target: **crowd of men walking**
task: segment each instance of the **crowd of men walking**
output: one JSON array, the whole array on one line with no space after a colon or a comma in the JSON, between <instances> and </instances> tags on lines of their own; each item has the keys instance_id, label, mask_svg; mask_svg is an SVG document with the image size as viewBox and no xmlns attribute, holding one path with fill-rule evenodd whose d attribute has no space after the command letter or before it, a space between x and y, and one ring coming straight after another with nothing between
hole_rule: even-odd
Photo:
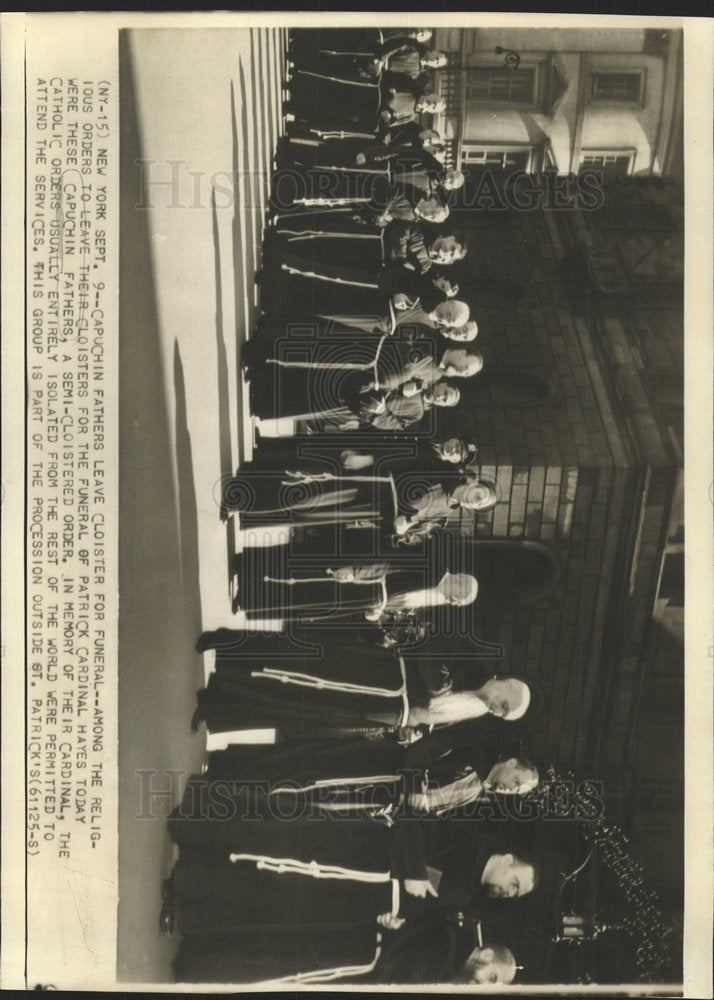
<instances>
[{"instance_id":1,"label":"crowd of men walking","mask_svg":"<svg viewBox=\"0 0 714 1000\"><path fill-rule=\"evenodd\" d=\"M258 418L292 419L295 437L262 438L253 457L223 486L221 512L238 520L245 543L234 564L234 610L243 612L247 626L203 634L197 649L215 649L216 668L199 694L192 725L214 734L268 728L277 734L273 745L234 745L210 754L205 774L193 776L168 824L179 858L163 887L162 930L182 934L173 969L178 980L200 982L512 982L517 971L509 925L514 901L537 890L536 861L506 841L502 824L489 823L482 808L530 796L539 783L538 767L513 749L516 724L535 709L536 687L522 677L501 675L475 654L467 624L481 587L457 527L495 505L499 488L477 472L477 443L456 435L443 414L464 404L461 388L483 370L469 292L453 279L453 266L469 254L465 240L449 229L450 197L465 181L459 171L444 168L445 149L429 118L444 108L434 78L447 58L429 47L429 30L306 29L292 32L287 73L286 133L276 153L261 273L261 316L243 352L252 410Z\"/></svg>"}]
</instances>

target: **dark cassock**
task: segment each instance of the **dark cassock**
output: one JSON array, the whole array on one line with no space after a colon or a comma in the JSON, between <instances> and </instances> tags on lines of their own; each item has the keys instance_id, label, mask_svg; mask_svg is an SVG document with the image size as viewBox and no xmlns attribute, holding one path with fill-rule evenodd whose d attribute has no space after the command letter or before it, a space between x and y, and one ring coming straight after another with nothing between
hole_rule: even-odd
<instances>
[{"instance_id":1,"label":"dark cassock","mask_svg":"<svg viewBox=\"0 0 714 1000\"><path fill-rule=\"evenodd\" d=\"M465 978L467 962L476 949L510 947L511 953L519 954L523 939L522 928L512 928L504 920L496 921L485 919L475 920L460 913L431 915L423 921L408 921L397 931L385 931L378 963L372 973L355 978L354 983L371 984L436 984L447 983L470 984L475 980ZM473 975L473 967L468 972Z\"/></svg>"},{"instance_id":2,"label":"dark cassock","mask_svg":"<svg viewBox=\"0 0 714 1000\"><path fill-rule=\"evenodd\" d=\"M409 757L419 744L403 747L394 742L361 739L315 740L306 739L271 745L250 747L238 745L212 753L209 770L188 780L180 805L174 809L169 820L169 830L175 844L218 856L226 855L240 846L253 852L261 846L261 834L255 823L263 821L274 852L287 855L294 846L295 834L286 829L271 831L271 823L283 823L307 815L319 822L321 817L373 819L390 826L408 816L410 820L418 815L412 803L423 799L424 813L445 814L442 804L437 801L437 794L460 796L466 802L483 797L483 776L491 766L476 770L453 759L429 763L428 770ZM472 797L469 801L463 780L473 774ZM254 824L252 832L241 829L244 821ZM335 855L323 858L333 864L340 863Z\"/></svg>"},{"instance_id":3,"label":"dark cassock","mask_svg":"<svg viewBox=\"0 0 714 1000\"><path fill-rule=\"evenodd\" d=\"M327 371L314 372L307 378L307 394L301 397L285 397L278 391L273 399L279 400L280 413L304 424L311 433L346 434L352 432L365 432L396 433L423 429L425 436L433 432L429 420L436 408L432 386L413 393L407 393L401 388L370 393L361 393L361 374L356 386L350 382L350 373ZM265 417L275 416L274 405L266 406L267 399L260 390L260 381L251 374L251 408L257 413L267 410ZM296 383L292 376L278 385L295 389ZM308 411L297 413L300 405L313 407ZM351 405L345 401L348 397L355 402Z\"/></svg>"},{"instance_id":4,"label":"dark cassock","mask_svg":"<svg viewBox=\"0 0 714 1000\"><path fill-rule=\"evenodd\" d=\"M279 213L299 211L304 207L320 208L352 206L355 212L363 206L379 205L386 200L385 191L393 182L392 171L388 163L369 166L330 164L310 166L292 165L274 173L271 183L271 211Z\"/></svg>"},{"instance_id":5,"label":"dark cassock","mask_svg":"<svg viewBox=\"0 0 714 1000\"><path fill-rule=\"evenodd\" d=\"M317 132L345 132L349 134L372 135L376 134L382 100L379 83L335 77L326 77L308 70L296 70L290 82L290 101L285 109Z\"/></svg>"},{"instance_id":6,"label":"dark cassock","mask_svg":"<svg viewBox=\"0 0 714 1000\"><path fill-rule=\"evenodd\" d=\"M357 272L349 265L349 261L317 264L306 249L304 254L287 251L272 256L270 268L263 268L261 282L261 307L267 315L300 322L316 317L332 319L341 314L364 316L364 324L372 317L374 327L385 314L386 304L378 274Z\"/></svg>"},{"instance_id":7,"label":"dark cassock","mask_svg":"<svg viewBox=\"0 0 714 1000\"><path fill-rule=\"evenodd\" d=\"M176 980L191 982L258 982L295 977L298 982L317 974L316 983L371 970L379 953L381 934L375 917L395 909L398 889L389 873L385 843L390 831L376 821L282 821L272 823L243 821L239 828L243 836L229 855L217 857L199 849L183 848L164 893L168 895L176 926L183 937L172 966ZM285 830L291 835L286 852L273 845L272 836L280 837ZM205 825L198 818L193 825Z\"/></svg>"},{"instance_id":8,"label":"dark cassock","mask_svg":"<svg viewBox=\"0 0 714 1000\"><path fill-rule=\"evenodd\" d=\"M391 532L396 514L393 497L394 485L387 472L379 476L372 469L352 471L344 468L340 460L340 449L331 448L320 441L296 446L291 440L277 439L268 456L267 449L239 469L233 479L225 482L222 499L224 510L240 511L240 523L243 528L279 525L314 527L338 524L356 528L363 523L378 531L384 518L386 530Z\"/></svg>"},{"instance_id":9,"label":"dark cassock","mask_svg":"<svg viewBox=\"0 0 714 1000\"><path fill-rule=\"evenodd\" d=\"M483 782L498 759L487 737L473 740L468 746L449 745L450 726L438 728L438 741L427 735L408 744L403 740L351 734L295 737L278 731L273 745L234 744L210 754L204 777L207 781L221 779L238 782L261 781L253 790L256 795L264 795L266 786L297 797L293 802L324 808L334 813L362 814L395 820L399 815L397 807L403 806L411 812L426 811L444 813L485 797ZM437 662L424 662L418 666L426 691L437 694L442 675ZM469 775L473 776L470 793L463 781ZM437 800L436 790L445 790L443 802ZM490 716L480 721L485 731ZM459 799L456 791L468 792Z\"/></svg>"},{"instance_id":10,"label":"dark cassock","mask_svg":"<svg viewBox=\"0 0 714 1000\"><path fill-rule=\"evenodd\" d=\"M395 554L378 562L338 555L319 555L308 543L303 554L297 545L246 549L236 557L234 567L238 577L237 603L249 619L278 619L330 624L334 621L391 621L410 620L417 615L427 615L453 603L469 604L476 597L476 584L471 576L448 572L443 547L434 544L431 552Z\"/></svg>"},{"instance_id":11,"label":"dark cassock","mask_svg":"<svg viewBox=\"0 0 714 1000\"><path fill-rule=\"evenodd\" d=\"M263 271L261 305L267 315L299 323L317 317L371 333L376 329L391 334L396 326L408 322L391 305L396 296L404 296L409 303L404 312L412 311L428 317L438 305L446 301L447 296L430 278L398 264L391 265L377 274L353 268L346 263L317 264L310 253L296 253L292 250L274 254L270 269Z\"/></svg>"},{"instance_id":12,"label":"dark cassock","mask_svg":"<svg viewBox=\"0 0 714 1000\"><path fill-rule=\"evenodd\" d=\"M233 479L224 481L221 509L239 512L241 528L281 526L306 529L311 540L334 538L333 527L344 528L337 539L341 549L357 553L365 548L361 530L373 530L394 541L395 521L399 515L423 521L445 517L456 503L450 501L453 490L468 480L448 462L441 461L428 443L415 447L400 447L398 443L376 449L374 454L331 442L303 441L298 444L292 439L276 439L274 447L262 449L253 460L240 468Z\"/></svg>"},{"instance_id":13,"label":"dark cassock","mask_svg":"<svg viewBox=\"0 0 714 1000\"><path fill-rule=\"evenodd\" d=\"M409 72L401 72L391 71L387 69L382 72L380 78L380 84L384 98L398 92L408 92L418 99L429 95L433 89L433 80L428 67L422 64L421 59L417 62L413 59Z\"/></svg>"},{"instance_id":14,"label":"dark cassock","mask_svg":"<svg viewBox=\"0 0 714 1000\"><path fill-rule=\"evenodd\" d=\"M268 269L288 252L303 258L305 270L312 271L330 267L340 263L347 268L367 273L367 280L373 282L385 263L384 231L373 226L362 216L353 214L350 210L333 209L318 212L307 208L304 212L294 212L276 217L274 224L267 231L263 254L263 267Z\"/></svg>"},{"instance_id":15,"label":"dark cassock","mask_svg":"<svg viewBox=\"0 0 714 1000\"><path fill-rule=\"evenodd\" d=\"M269 843L271 855L307 863L319 856L323 865L347 865L347 860L334 836L330 819L372 820L387 826L390 808L399 806L403 787L411 787L412 776L418 783L418 771L405 768L403 748L397 745L372 747L366 740L303 742L301 754L296 745L249 748L236 746L221 753L238 772L221 777L205 774L195 775L187 782L181 802L167 820L172 840L183 850L189 849L222 858L237 850L259 855ZM371 823L344 824L367 844L373 838ZM310 829L307 822L322 827L315 837L309 837ZM374 836L386 846L388 840L379 829ZM387 868L386 855L376 870ZM214 760L214 770L226 768Z\"/></svg>"},{"instance_id":16,"label":"dark cassock","mask_svg":"<svg viewBox=\"0 0 714 1000\"><path fill-rule=\"evenodd\" d=\"M367 622L346 625L339 622L327 629L318 626L302 627L292 623L282 631L269 630L264 632L239 629L222 628L202 633L196 645L197 651L215 650L218 658L230 661L250 661L256 657L266 660L272 659L291 660L295 662L324 657L326 649L336 642L363 651L367 656L372 646L406 648L424 641L421 634L409 629L397 630L393 636L375 624Z\"/></svg>"},{"instance_id":17,"label":"dark cassock","mask_svg":"<svg viewBox=\"0 0 714 1000\"><path fill-rule=\"evenodd\" d=\"M314 49L309 58L305 52L299 59L296 53L293 59L292 73L306 71L314 73L325 79L338 79L373 82L381 79L384 63L373 54L364 53L331 51L321 47Z\"/></svg>"},{"instance_id":18,"label":"dark cassock","mask_svg":"<svg viewBox=\"0 0 714 1000\"><path fill-rule=\"evenodd\" d=\"M305 44L294 46L291 50L291 61L295 69L312 71L324 77L357 80L372 80L380 77L382 71L388 71L391 77L409 82L417 80L422 71L422 59L427 53L427 49L413 38L395 38L373 45L372 51L353 51L355 44L346 49L319 38Z\"/></svg>"},{"instance_id":19,"label":"dark cassock","mask_svg":"<svg viewBox=\"0 0 714 1000\"><path fill-rule=\"evenodd\" d=\"M405 158L391 164L390 176L393 183L404 187L405 190L413 190L420 193L424 197L429 197L442 191L440 183L443 170L438 161L430 162L432 158L414 158L409 159Z\"/></svg>"},{"instance_id":20,"label":"dark cassock","mask_svg":"<svg viewBox=\"0 0 714 1000\"><path fill-rule=\"evenodd\" d=\"M279 141L275 160L283 167L288 168L297 166L307 168L323 167L340 168L370 168L399 170L420 167L429 168L437 174L444 168L421 144L385 144L371 140L354 138L324 140L312 139L292 139L284 137Z\"/></svg>"},{"instance_id":21,"label":"dark cassock","mask_svg":"<svg viewBox=\"0 0 714 1000\"><path fill-rule=\"evenodd\" d=\"M379 228L394 219L413 221L419 219L424 197L436 196L442 201L442 194L437 184L432 184L432 176L438 179L439 173L426 168L427 180L422 181L415 175L413 163L408 162L403 172L406 183L397 183L392 169L378 165L374 167L334 168L327 167L287 168L274 173L271 184L271 208L273 218L313 212L339 211L356 222L365 221L367 225ZM415 169L425 171L418 162Z\"/></svg>"},{"instance_id":22,"label":"dark cassock","mask_svg":"<svg viewBox=\"0 0 714 1000\"><path fill-rule=\"evenodd\" d=\"M492 855L508 853L511 849L496 830L488 830L487 824L477 818L470 819L458 816L458 811L447 816L428 815L415 818L405 815L392 827L392 873L401 879L428 880L436 873L438 878L438 896L421 899L402 893L400 915L409 920L427 920L435 913L460 912L475 919L487 919L493 923L506 922L518 912L520 900L490 898L485 891L481 881L487 862Z\"/></svg>"},{"instance_id":23,"label":"dark cassock","mask_svg":"<svg viewBox=\"0 0 714 1000\"><path fill-rule=\"evenodd\" d=\"M414 37L415 31L407 28L350 28L345 29L333 28L314 28L295 31L291 33L289 44L289 57L294 63L306 68L314 67L321 55L349 55L384 59L389 57L390 53L398 53L403 49L408 49L410 45L418 45Z\"/></svg>"},{"instance_id":24,"label":"dark cassock","mask_svg":"<svg viewBox=\"0 0 714 1000\"><path fill-rule=\"evenodd\" d=\"M228 509L241 511L248 521L269 516L269 520L290 520L291 512L340 505L345 502L344 493L352 491L351 483L363 483L380 491L383 479L394 481L400 512L411 513L424 494L437 485L448 491L467 481L468 476L453 462L443 459L430 441L400 439L380 441L376 448L355 447L348 437L343 441L307 439L281 438L264 440L251 461L238 468L234 478L226 481L221 504ZM303 482L308 489L299 489Z\"/></svg>"},{"instance_id":25,"label":"dark cassock","mask_svg":"<svg viewBox=\"0 0 714 1000\"><path fill-rule=\"evenodd\" d=\"M442 670L439 661L421 660L408 664L396 650L368 646L359 639L351 638L338 628L319 630L318 647L323 655L297 657L294 647L284 650L286 635L277 632L273 649L265 640L260 644L266 651L247 658L246 650L226 652L217 650L215 671L210 675L206 688L198 692L193 728L204 722L211 733L267 728L276 729L281 740L308 740L318 738L364 736L386 747L413 742L424 735L423 724L413 722L442 682Z\"/></svg>"},{"instance_id":26,"label":"dark cassock","mask_svg":"<svg viewBox=\"0 0 714 1000\"><path fill-rule=\"evenodd\" d=\"M385 931L380 956L373 972L353 981L377 984L436 984L456 981L469 956L481 943L476 923L458 914L450 915L438 914L423 922L408 922L396 932Z\"/></svg>"},{"instance_id":27,"label":"dark cassock","mask_svg":"<svg viewBox=\"0 0 714 1000\"><path fill-rule=\"evenodd\" d=\"M385 872L376 878L355 868L344 872L312 866L309 870L282 866L268 861L206 861L184 853L174 867L172 879L176 923L183 937L171 967L176 982L275 983L320 983L366 974L374 968L379 954L382 935L375 916L392 908L393 884Z\"/></svg>"},{"instance_id":28,"label":"dark cassock","mask_svg":"<svg viewBox=\"0 0 714 1000\"><path fill-rule=\"evenodd\" d=\"M164 908L183 937L174 964L174 976L181 981L255 982L287 977L317 977L314 981L366 974L374 967L382 935L375 918L384 913L397 914L401 890L391 871L394 820L389 813L413 780L414 769L404 768L400 748L373 747L347 742L343 746L308 743L299 747L235 748L228 759L233 776L215 776L221 765L213 758L214 773L190 778L179 805L167 820L171 838L179 849L179 859L163 888Z\"/></svg>"},{"instance_id":29,"label":"dark cassock","mask_svg":"<svg viewBox=\"0 0 714 1000\"><path fill-rule=\"evenodd\" d=\"M320 52L337 53L375 57L386 40L385 30L377 28L317 28L297 29L290 32L288 51L290 60L297 64L304 65L309 68L319 56ZM407 37L407 29L387 29L397 31Z\"/></svg>"},{"instance_id":30,"label":"dark cassock","mask_svg":"<svg viewBox=\"0 0 714 1000\"><path fill-rule=\"evenodd\" d=\"M396 221L383 228L375 229L360 215L353 215L347 210L334 209L317 212L308 209L302 212L279 216L267 232L263 255L263 269L256 280L261 282L275 280L269 276L271 268L279 267L284 261L308 274L323 275L321 281L333 277L370 287L374 284L385 265L408 265L419 273L426 273L432 266L450 262L450 256L457 244L453 237L443 237L428 231L429 227L421 223Z\"/></svg>"},{"instance_id":31,"label":"dark cassock","mask_svg":"<svg viewBox=\"0 0 714 1000\"><path fill-rule=\"evenodd\" d=\"M250 383L251 409L256 416L266 419L282 417L307 420L317 413L332 416L335 424L353 419L361 406L360 393L384 387L391 392L421 372L424 385L431 385L437 375L439 346L424 336L412 342L405 336L370 335L365 330L356 336L355 329L327 321L314 326L309 322L288 332L281 322L265 320L257 333L243 348L242 359ZM426 408L418 401L403 411L411 419L417 412L420 419ZM401 411L401 399L395 395L393 402L396 413Z\"/></svg>"},{"instance_id":32,"label":"dark cassock","mask_svg":"<svg viewBox=\"0 0 714 1000\"><path fill-rule=\"evenodd\" d=\"M255 745L237 744L209 753L204 777L208 780L225 779L238 782L258 779L272 788L290 783L292 792L319 804L319 784L324 781L331 792L325 796L325 802L334 802L333 789L340 795L346 794L341 783L343 779L365 778L364 785L373 788L372 777L385 778L390 789L388 800L392 802L390 784L392 775L411 777L423 774L418 764L410 765L407 758L409 749L394 740L365 739L359 735L355 738L281 739L279 734L273 745ZM380 791L380 805L387 800ZM359 790L361 784L354 781L354 788ZM349 801L356 801L359 796L353 796Z\"/></svg>"},{"instance_id":33,"label":"dark cassock","mask_svg":"<svg viewBox=\"0 0 714 1000\"><path fill-rule=\"evenodd\" d=\"M424 129L424 126L418 116L414 115L407 120L400 122L396 121L392 123L385 121L382 123L378 132L381 141L389 144L413 144L420 143L420 136Z\"/></svg>"},{"instance_id":34,"label":"dark cassock","mask_svg":"<svg viewBox=\"0 0 714 1000\"><path fill-rule=\"evenodd\" d=\"M382 936L376 923L378 915L403 913L410 926L461 905L483 918L486 912L479 880L489 856L501 847L481 836L478 823L456 823L436 817L416 817L401 808L393 820L381 805L399 786L387 770L378 775L379 761L360 757L360 749L349 746L342 752L335 747L332 763L317 749L316 763L298 759L291 779L291 763L271 764L272 750L267 753L266 767L254 752L245 766L252 774L247 780L196 776L188 781L182 801L169 818L169 832L180 853L170 879L163 886L164 903L183 938L173 966L176 979L188 981L263 981L285 977L312 978L314 982L368 974L376 965ZM427 903L407 896L400 882L406 872L423 870L427 878L432 871L440 874L440 897Z\"/></svg>"},{"instance_id":35,"label":"dark cassock","mask_svg":"<svg viewBox=\"0 0 714 1000\"><path fill-rule=\"evenodd\" d=\"M407 221L415 221L418 217L418 212L416 212L425 193L412 183L406 183L402 184L392 181L387 182L380 179L374 183L373 202L366 208L373 212L378 223L381 216L389 221L396 219Z\"/></svg>"}]
</instances>

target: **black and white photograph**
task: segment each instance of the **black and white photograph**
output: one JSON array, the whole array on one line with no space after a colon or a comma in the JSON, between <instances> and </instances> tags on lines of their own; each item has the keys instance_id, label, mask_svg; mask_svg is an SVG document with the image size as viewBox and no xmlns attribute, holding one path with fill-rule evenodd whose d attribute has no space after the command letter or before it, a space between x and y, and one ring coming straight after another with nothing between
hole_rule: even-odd
<instances>
[{"instance_id":1,"label":"black and white photograph","mask_svg":"<svg viewBox=\"0 0 714 1000\"><path fill-rule=\"evenodd\" d=\"M431 27L423 26L121 32L120 545L120 733L119 976L144 981L312 984L593 984L682 982L683 886L683 244L682 36L677 30Z\"/></svg>"},{"instance_id":2,"label":"black and white photograph","mask_svg":"<svg viewBox=\"0 0 714 1000\"><path fill-rule=\"evenodd\" d=\"M691 307L693 165L685 88L689 33L676 18L329 14L181 20L133 15L107 33L114 75L27 72L26 206L25 667L27 922L70 924L56 987L71 982L70 957L78 953L79 989L112 980L118 990L228 991L338 989L687 996L697 862L689 847L692 761L700 751L711 774L711 732L692 745L693 658L711 675L711 609L692 639L692 563L710 551L689 529L695 506L685 414L695 338L711 341ZM37 937L25 970L27 988L56 988ZM708 350L695 373L711 394Z\"/></svg>"}]
</instances>

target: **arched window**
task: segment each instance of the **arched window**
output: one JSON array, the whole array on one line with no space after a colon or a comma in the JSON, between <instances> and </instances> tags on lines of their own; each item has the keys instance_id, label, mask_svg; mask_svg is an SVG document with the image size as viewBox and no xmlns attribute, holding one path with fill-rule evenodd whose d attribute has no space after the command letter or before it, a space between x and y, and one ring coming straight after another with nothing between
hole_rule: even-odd
<instances>
[{"instance_id":1,"label":"arched window","mask_svg":"<svg viewBox=\"0 0 714 1000\"><path fill-rule=\"evenodd\" d=\"M442 409L436 416L438 432L442 437L460 436L478 443L479 423L495 409L510 409L531 408L545 404L553 398L555 391L553 383L544 376L526 369L497 369L486 368L474 378L460 380L458 387L461 395L460 405L452 409Z\"/></svg>"},{"instance_id":2,"label":"arched window","mask_svg":"<svg viewBox=\"0 0 714 1000\"><path fill-rule=\"evenodd\" d=\"M527 369L509 369L485 368L465 391L468 398L475 406L481 406L513 408L530 407L540 405L551 399L555 391L553 383L544 376Z\"/></svg>"},{"instance_id":3,"label":"arched window","mask_svg":"<svg viewBox=\"0 0 714 1000\"><path fill-rule=\"evenodd\" d=\"M479 583L478 605L482 607L500 607L511 608L542 604L560 578L560 561L554 551L542 543L522 540L489 540L472 540L468 560Z\"/></svg>"}]
</instances>

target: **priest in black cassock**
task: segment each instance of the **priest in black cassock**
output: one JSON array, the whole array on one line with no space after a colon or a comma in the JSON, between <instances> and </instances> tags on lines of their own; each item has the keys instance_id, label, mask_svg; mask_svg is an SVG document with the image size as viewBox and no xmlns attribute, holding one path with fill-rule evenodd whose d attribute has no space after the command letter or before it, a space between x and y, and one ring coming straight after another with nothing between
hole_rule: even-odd
<instances>
[{"instance_id":1,"label":"priest in black cassock","mask_svg":"<svg viewBox=\"0 0 714 1000\"><path fill-rule=\"evenodd\" d=\"M309 71L297 70L290 80L290 101L285 107L288 112L317 132L340 130L351 134L376 135L382 101L381 89L378 81L353 80L343 77L326 78Z\"/></svg>"},{"instance_id":2,"label":"priest in black cassock","mask_svg":"<svg viewBox=\"0 0 714 1000\"><path fill-rule=\"evenodd\" d=\"M327 622L331 619L363 621L399 620L418 613L428 614L448 606L465 607L476 599L478 587L475 578L466 573L451 573L443 565L444 559L412 559L395 556L377 563L345 556L337 551L334 556L317 554L307 546L307 555L300 555L281 545L274 548L247 548L234 559L234 566L238 580L235 607L241 609L249 619L273 619Z\"/></svg>"},{"instance_id":3,"label":"priest in black cassock","mask_svg":"<svg viewBox=\"0 0 714 1000\"><path fill-rule=\"evenodd\" d=\"M291 763L273 764L275 752L250 753L249 772L266 778L229 781L199 775L189 781L182 802L169 819L169 829L181 855L163 889L162 928L177 929L184 935L174 963L174 975L181 981L262 982L274 980L323 982L369 975L379 958L384 916L403 919L409 929L419 920L452 911L458 901L471 915L485 917L492 897L515 894L502 892L517 877L523 894L531 890L537 877L530 861L505 852L503 845L487 837L479 823L458 825L445 819L412 817L407 809L392 819L381 807L392 776L375 774L369 762L360 771L352 748L341 754L338 748L331 768L318 748L315 769L309 762L311 747L295 764L291 781ZM423 844L428 877L444 888L443 904L429 908L401 872L413 863L414 845ZM499 900L490 909L506 919L512 903ZM331 774L324 784L317 774ZM354 793L361 784L366 794Z\"/></svg>"},{"instance_id":4,"label":"priest in black cassock","mask_svg":"<svg viewBox=\"0 0 714 1000\"><path fill-rule=\"evenodd\" d=\"M241 467L233 478L224 482L221 500L222 510L239 512L241 528L279 526L318 528L339 525L347 530L370 526L376 532L391 537L396 531L402 537L411 529L444 517L463 500L466 507L484 509L493 492L484 487L489 496L464 496L464 488L477 481L473 475L465 475L455 468L454 459L464 452L460 441L452 446L451 461L429 443L386 441L372 454L368 450L349 447L348 438L341 442L312 438L298 442L294 439L275 439L270 447L258 448L253 460ZM409 521L401 528L396 524L399 516Z\"/></svg>"}]
</instances>

